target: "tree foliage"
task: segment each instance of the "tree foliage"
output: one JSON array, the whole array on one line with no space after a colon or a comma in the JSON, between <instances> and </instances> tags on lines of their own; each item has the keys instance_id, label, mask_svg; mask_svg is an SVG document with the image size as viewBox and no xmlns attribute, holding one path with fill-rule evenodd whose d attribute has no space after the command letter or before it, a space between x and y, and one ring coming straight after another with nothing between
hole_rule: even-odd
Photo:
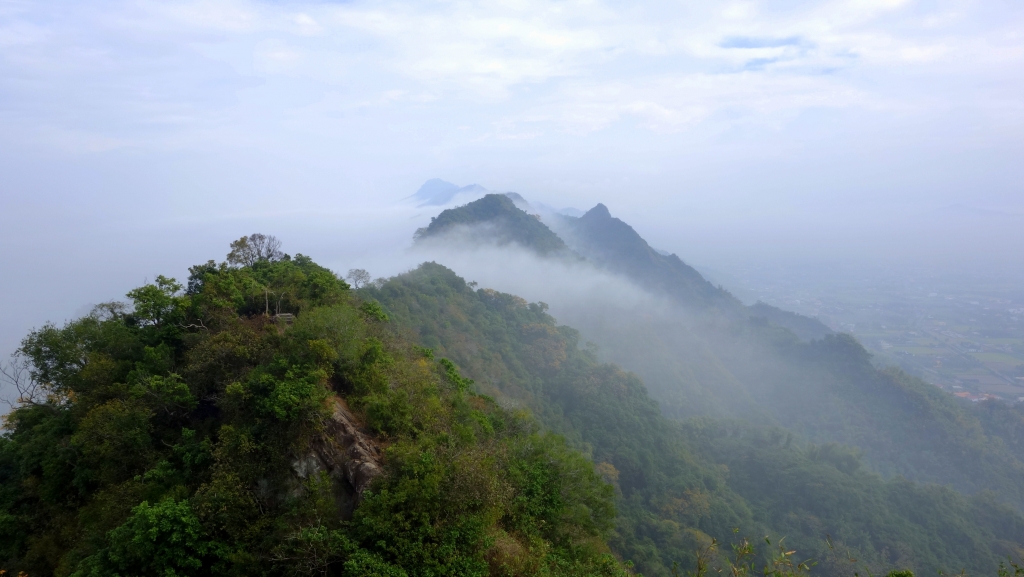
<instances>
[{"instance_id":1,"label":"tree foliage","mask_svg":"<svg viewBox=\"0 0 1024 577\"><path fill-rule=\"evenodd\" d=\"M1024 546L1024 518L987 494L969 498L943 487L880 477L864 462L861 451L837 443L811 444L782 429L711 418L690 419L680 422L666 419L638 377L599 360L580 345L577 331L557 324L542 305L486 289L475 290L449 270L432 263L362 292L384 305L393 321L407 328L420 344L456 362L482 392L529 406L547 428L562 433L573 445L590 456L600 474L614 486L619 514L610 544L621 557L632 560L644 575L670 575L674 563L695 568L699 552L713 539L730 547L768 534L786 538L788 549L819 561L809 572L833 575L879 573L894 569L992 574L1007 554L1019 554ZM808 354L831 367L847 365L849 370L874 373L858 343L840 335L818 342ZM773 567L773 546L754 553L756 567ZM726 560L716 555L713 567L726 570ZM808 349L798 348L789 354L804 354Z\"/></svg>"},{"instance_id":2,"label":"tree foliage","mask_svg":"<svg viewBox=\"0 0 1024 577\"><path fill-rule=\"evenodd\" d=\"M491 241L501 244L516 244L536 251L541 254L563 254L567 255L571 253L563 240L541 223L538 217L529 214L517 207L511 198L503 194L487 194L482 198L464 206L443 211L426 227L416 232L417 240L426 240L450 234L467 234L471 236L481 235Z\"/></svg>"},{"instance_id":3,"label":"tree foliage","mask_svg":"<svg viewBox=\"0 0 1024 577\"><path fill-rule=\"evenodd\" d=\"M281 243L275 236L257 233L241 238L231 243L231 250L227 256L227 262L232 265L252 267L259 262L273 262L281 259L284 255L280 250Z\"/></svg>"},{"instance_id":4,"label":"tree foliage","mask_svg":"<svg viewBox=\"0 0 1024 577\"><path fill-rule=\"evenodd\" d=\"M128 293L131 306L105 305L84 318L35 330L24 339L19 353L43 395L9 413L0 440L0 570L38 575L112 576L257 575L432 576L453 575L623 575L625 570L605 543L614 522L613 491L588 461L559 437L541 430L525 411L504 409L492 399L478 394L452 361L435 356L403 339L379 302L361 299L335 274L302 255L284 256L272 236L252 235L232 244L232 262L194 266L186 285L164 277ZM379 474L359 490L343 468L327 469L322 455L343 455L356 441L335 432L340 410L350 411L359 442L378 453Z\"/></svg>"}]
</instances>

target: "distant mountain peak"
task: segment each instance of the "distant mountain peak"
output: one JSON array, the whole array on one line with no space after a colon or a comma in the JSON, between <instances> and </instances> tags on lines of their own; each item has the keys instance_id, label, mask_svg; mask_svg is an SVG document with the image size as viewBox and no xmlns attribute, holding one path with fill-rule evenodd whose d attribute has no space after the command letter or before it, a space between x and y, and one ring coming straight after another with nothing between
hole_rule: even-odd
<instances>
[{"instance_id":1,"label":"distant mountain peak","mask_svg":"<svg viewBox=\"0 0 1024 577\"><path fill-rule=\"evenodd\" d=\"M588 211L581 217L582 219L599 220L607 220L612 218L609 210L603 203L599 203Z\"/></svg>"},{"instance_id":2,"label":"distant mountain peak","mask_svg":"<svg viewBox=\"0 0 1024 577\"><path fill-rule=\"evenodd\" d=\"M426 204L431 204L440 200L447 201L459 190L459 186L438 178L434 178L426 181L411 198L413 198Z\"/></svg>"},{"instance_id":3,"label":"distant mountain peak","mask_svg":"<svg viewBox=\"0 0 1024 577\"><path fill-rule=\"evenodd\" d=\"M563 219L565 236L570 247L584 257L608 269L633 279L644 287L669 294L679 302L690 305L723 307L730 310L737 310L743 305L725 291L716 288L694 269L673 254L663 254L653 248L627 223L611 215L606 205L599 203L578 218Z\"/></svg>"},{"instance_id":4,"label":"distant mountain peak","mask_svg":"<svg viewBox=\"0 0 1024 577\"><path fill-rule=\"evenodd\" d=\"M474 243L516 244L533 250L541 254L569 253L568 249L562 240L540 221L539 216L528 213L516 205L516 199L525 202L517 193L503 194L492 193L465 205L445 210L432 220L429 226L416 232L415 238L419 241L445 236L459 229L467 234L460 239Z\"/></svg>"},{"instance_id":5,"label":"distant mountain peak","mask_svg":"<svg viewBox=\"0 0 1024 577\"><path fill-rule=\"evenodd\" d=\"M460 186L443 180L439 178L433 178L425 182L410 198L414 199L418 202L418 206L440 206L448 203L457 195L467 193L482 193L487 192L487 189L477 184L472 184L460 187Z\"/></svg>"}]
</instances>

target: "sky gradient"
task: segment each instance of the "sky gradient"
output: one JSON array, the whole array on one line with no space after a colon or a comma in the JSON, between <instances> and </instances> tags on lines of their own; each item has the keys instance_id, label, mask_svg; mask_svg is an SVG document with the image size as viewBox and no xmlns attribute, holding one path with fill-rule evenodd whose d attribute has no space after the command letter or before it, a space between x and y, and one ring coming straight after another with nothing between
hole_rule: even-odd
<instances>
[{"instance_id":1,"label":"sky gradient","mask_svg":"<svg viewBox=\"0 0 1024 577\"><path fill-rule=\"evenodd\" d=\"M183 276L188 265L222 257L229 241L257 230L282 237L287 253L303 252L339 270L362 265L375 274L392 274L387 261L433 213L401 201L432 177L522 194L550 205L587 208L601 201L655 244L706 265L748 259L872 261L1024 271L1024 8L1019 1L878 0L765 2L372 2L132 1L31 2L0 0L0 243L2 255L0 354L6 356L25 332L47 320L62 321L162 273Z\"/></svg>"}]
</instances>

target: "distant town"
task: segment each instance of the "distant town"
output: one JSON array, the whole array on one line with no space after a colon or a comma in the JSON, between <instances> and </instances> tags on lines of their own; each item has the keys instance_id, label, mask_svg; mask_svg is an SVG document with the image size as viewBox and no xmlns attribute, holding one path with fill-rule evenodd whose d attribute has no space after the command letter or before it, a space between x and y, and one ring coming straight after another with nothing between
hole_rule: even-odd
<instances>
[{"instance_id":1,"label":"distant town","mask_svg":"<svg viewBox=\"0 0 1024 577\"><path fill-rule=\"evenodd\" d=\"M894 365L967 401L999 400L1016 403L1024 399L1024 279L1010 278L984 280L973 276L939 278L899 271L879 272L816 270L798 272L760 267L732 268L724 285L747 302L759 300L784 309L817 318L834 330L854 334L872 354L877 365Z\"/></svg>"}]
</instances>

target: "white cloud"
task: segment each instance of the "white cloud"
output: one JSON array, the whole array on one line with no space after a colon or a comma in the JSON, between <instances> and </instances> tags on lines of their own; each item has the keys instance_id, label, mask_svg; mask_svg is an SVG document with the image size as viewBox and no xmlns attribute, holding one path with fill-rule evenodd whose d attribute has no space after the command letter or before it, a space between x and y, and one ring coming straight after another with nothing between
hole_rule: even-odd
<instances>
[{"instance_id":1,"label":"white cloud","mask_svg":"<svg viewBox=\"0 0 1024 577\"><path fill-rule=\"evenodd\" d=\"M202 102L245 99L257 108L296 107L287 100L317 100L329 91L342 108L412 106L440 100L489 107L490 123L519 122L524 114L544 131L589 132L622 120L655 131L677 131L722 115L791 117L810 107L881 107L887 102L928 102L937 89L959 93L980 82L978 66L999 74L1024 63L1024 39L1014 32L1021 23L1019 10L1002 15L977 3L946 1L928 7L908 0L842 0L788 6L765 2L620 4L586 0L416 3L358 1L340 5L315 2L277 4L247 0L144 2L81 3L68 11L48 5L23 5L0 14L0 45L9 46L3 61L5 76L32 79L37 88L7 81L10 107L38 108L33 91L56 87L69 90L76 81L92 86L60 104L116 116L120 123L151 123L153 97L169 107L196 107L195 122L206 122ZM218 65L256 82L221 82L195 75ZM873 80L906 73L924 75L917 87ZM299 81L291 91L260 89L280 74ZM45 109L37 111L48 123L56 121ZM421 95L402 99L379 94Z\"/></svg>"},{"instance_id":2,"label":"white cloud","mask_svg":"<svg viewBox=\"0 0 1024 577\"><path fill-rule=\"evenodd\" d=\"M903 222L932 208L957 203L1022 213L1024 127L1024 4L975 0L758 0L625 2L617 0L451 0L439 2L268 0L82 0L72 3L0 0L0 213L8 217L0 231L4 269L24 271L25 282L3 287L8 302L32 303L32 314L10 309L0 321L0 350L48 316L43 298L79 305L117 295L106 289L82 297L78 288L52 280L70 274L95 283L98 270L133 278L154 274L154 254L182 266L222 253L227 240L258 230L305 239L304 251L343 251L338 262L374 258L430 219L426 212L391 214L395 202L432 177L520 193L551 205L586 208L601 200L659 245L704 258L808 250L832 256L864 239L876 239L881 256L908 240ZM970 241L984 230L950 246L979 246L1010 263L1019 262L1020 231L1012 242ZM203 249L183 254L182 241Z\"/></svg>"}]
</instances>

